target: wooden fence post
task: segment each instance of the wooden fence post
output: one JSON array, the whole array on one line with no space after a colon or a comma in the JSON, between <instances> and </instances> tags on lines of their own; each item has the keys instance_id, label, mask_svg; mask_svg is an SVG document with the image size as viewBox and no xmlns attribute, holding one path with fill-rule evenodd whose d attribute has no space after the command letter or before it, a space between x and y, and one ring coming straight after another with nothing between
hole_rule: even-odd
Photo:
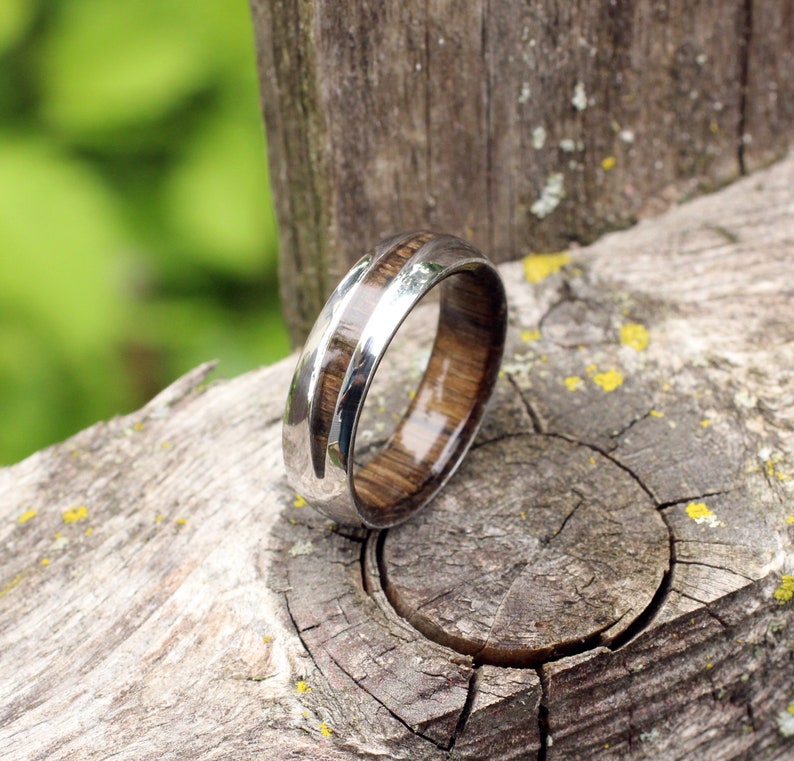
<instances>
[{"instance_id":1,"label":"wooden fence post","mask_svg":"<svg viewBox=\"0 0 794 761\"><path fill-rule=\"evenodd\" d=\"M660 211L673 201L711 190L786 153L794 122L794 4L789 0L755 0L688 3L684 0L588 3L420 1L394 3L252 0L274 189L282 233L282 295L293 340L301 342L330 290L365 249L390 233L426 227L465 236L500 262L530 253L562 250Z\"/></svg>"}]
</instances>

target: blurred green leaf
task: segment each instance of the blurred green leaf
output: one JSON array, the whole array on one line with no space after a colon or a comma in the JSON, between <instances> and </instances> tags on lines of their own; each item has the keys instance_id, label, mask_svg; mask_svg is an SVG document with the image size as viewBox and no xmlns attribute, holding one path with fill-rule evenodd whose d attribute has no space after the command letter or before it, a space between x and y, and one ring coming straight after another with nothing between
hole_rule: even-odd
<instances>
[{"instance_id":1,"label":"blurred green leaf","mask_svg":"<svg viewBox=\"0 0 794 761\"><path fill-rule=\"evenodd\" d=\"M223 376L232 377L259 365L269 364L285 356L289 351L288 335L277 303L271 303L267 309L243 314L236 310L226 309L206 299L184 298L152 302L139 314L137 323L143 336L177 367L190 368L210 359L217 358L221 360L219 371Z\"/></svg>"},{"instance_id":2,"label":"blurred green leaf","mask_svg":"<svg viewBox=\"0 0 794 761\"><path fill-rule=\"evenodd\" d=\"M276 230L267 178L249 9L246 0L133 0L116 4L96 0L0 0L0 51L7 65L0 69L0 317L0 463L14 460L97 420L142 404L171 380L204 360L219 357L223 375L234 375L287 354L289 347L277 300L275 272Z\"/></svg>"},{"instance_id":3,"label":"blurred green leaf","mask_svg":"<svg viewBox=\"0 0 794 761\"><path fill-rule=\"evenodd\" d=\"M4 262L0 288L0 301L5 309L22 316L53 334L58 352L75 355L86 349L107 348L120 334L122 314L117 266L126 241L123 227L108 190L89 168L40 140L0 134L0 248Z\"/></svg>"},{"instance_id":4,"label":"blurred green leaf","mask_svg":"<svg viewBox=\"0 0 794 761\"><path fill-rule=\"evenodd\" d=\"M82 364L75 365L51 353L52 344L51 337L22 322L6 319L0 320L0 463L15 461L43 447L66 437L84 424L119 412L125 398L123 392L125 386L111 355L100 352L84 356ZM71 369L76 369L82 377L76 378Z\"/></svg>"},{"instance_id":5,"label":"blurred green leaf","mask_svg":"<svg viewBox=\"0 0 794 761\"><path fill-rule=\"evenodd\" d=\"M257 118L228 118L222 113L198 133L185 150L184 158L164 185L164 208L169 215L175 237L190 250L192 256L215 268L238 274L255 274L275 265L275 221L269 198L264 139Z\"/></svg>"},{"instance_id":6,"label":"blurred green leaf","mask_svg":"<svg viewBox=\"0 0 794 761\"><path fill-rule=\"evenodd\" d=\"M65 133L82 139L103 131L116 130L132 123L154 121L203 85L210 63L198 37L190 33L186 23L196 12L191 9L202 4L180 0L138 0L116 3L105 0L70 0L58 4L42 54L42 109L47 120Z\"/></svg>"},{"instance_id":7,"label":"blurred green leaf","mask_svg":"<svg viewBox=\"0 0 794 761\"><path fill-rule=\"evenodd\" d=\"M0 56L4 53L7 49L17 43L28 29L35 16L38 4L37 0L1 0L0 5Z\"/></svg>"}]
</instances>

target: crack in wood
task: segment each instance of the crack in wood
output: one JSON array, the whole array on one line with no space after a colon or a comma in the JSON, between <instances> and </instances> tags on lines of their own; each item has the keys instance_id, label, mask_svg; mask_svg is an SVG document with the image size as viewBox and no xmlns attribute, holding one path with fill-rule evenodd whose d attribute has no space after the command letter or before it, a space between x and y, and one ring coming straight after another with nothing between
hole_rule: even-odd
<instances>
[{"instance_id":1,"label":"crack in wood","mask_svg":"<svg viewBox=\"0 0 794 761\"><path fill-rule=\"evenodd\" d=\"M730 573L745 579L749 582L753 582L757 580L735 569L719 565L714 563L710 563L700 560L684 560L678 559L675 564L684 566L688 565L693 566L700 566Z\"/></svg>"},{"instance_id":2,"label":"crack in wood","mask_svg":"<svg viewBox=\"0 0 794 761\"><path fill-rule=\"evenodd\" d=\"M541 697L538 709L537 717L539 741L539 747L537 757L537 761L546 761L550 744L549 727L548 692L549 687L548 682L548 678L542 665L534 669L541 686Z\"/></svg>"},{"instance_id":3,"label":"crack in wood","mask_svg":"<svg viewBox=\"0 0 794 761\"><path fill-rule=\"evenodd\" d=\"M710 602L705 601L683 591L679 591L680 596L696 603L700 606L702 606L706 613L724 629L729 631L730 625L717 614L713 609Z\"/></svg>"},{"instance_id":4,"label":"crack in wood","mask_svg":"<svg viewBox=\"0 0 794 761\"><path fill-rule=\"evenodd\" d=\"M367 550L373 531L367 530L365 539L362 543L359 558L362 588L369 597L373 597L373 591L371 585L371 581L370 576L367 571L366 557L367 555Z\"/></svg>"},{"instance_id":5,"label":"crack in wood","mask_svg":"<svg viewBox=\"0 0 794 761\"><path fill-rule=\"evenodd\" d=\"M303 637L304 632L317 627L312 626L301 629L294 615L290 605L288 593L283 592L284 606L297 636L315 669L320 673L324 672L318 663L311 648Z\"/></svg>"},{"instance_id":6,"label":"crack in wood","mask_svg":"<svg viewBox=\"0 0 794 761\"><path fill-rule=\"evenodd\" d=\"M657 506L660 507L658 501L650 489L637 474L633 472L630 468L615 457L614 454L593 443L582 441L571 435L558 432L549 431L540 435L562 439L570 443L582 446L600 454L629 475Z\"/></svg>"},{"instance_id":7,"label":"crack in wood","mask_svg":"<svg viewBox=\"0 0 794 761\"><path fill-rule=\"evenodd\" d=\"M672 507L676 507L691 502L724 495L737 491L734 489L721 490L710 492L705 492L666 502L657 503L657 508L661 511Z\"/></svg>"},{"instance_id":8,"label":"crack in wood","mask_svg":"<svg viewBox=\"0 0 794 761\"><path fill-rule=\"evenodd\" d=\"M349 541L359 544L365 544L368 537L368 532L366 531L360 534L348 533L335 524L334 524L333 528L330 528L330 533L334 534Z\"/></svg>"},{"instance_id":9,"label":"crack in wood","mask_svg":"<svg viewBox=\"0 0 794 761\"><path fill-rule=\"evenodd\" d=\"M639 423L651 417L651 412L649 411L633 419L617 432L613 432L610 436L613 440L618 440L631 430L635 426Z\"/></svg>"},{"instance_id":10,"label":"crack in wood","mask_svg":"<svg viewBox=\"0 0 794 761\"><path fill-rule=\"evenodd\" d=\"M326 650L327 655L334 664L355 684L363 690L374 700L380 705L395 719L403 726L416 736L426 741L440 750L447 750L446 746L435 741L421 732L410 724L396 713L382 700L351 674L331 653Z\"/></svg>"},{"instance_id":11,"label":"crack in wood","mask_svg":"<svg viewBox=\"0 0 794 761\"><path fill-rule=\"evenodd\" d=\"M472 711L473 705L478 693L479 681L479 666L475 665L469 679L467 697L448 745L445 750L451 753L465 728Z\"/></svg>"},{"instance_id":12,"label":"crack in wood","mask_svg":"<svg viewBox=\"0 0 794 761\"><path fill-rule=\"evenodd\" d=\"M488 649L490 643L494 628L499 620L499 617L505 603L510 597L516 583L521 578L521 574L528 564L523 562L505 591L493 615L489 629L484 638L484 642L479 651L475 653L473 657L475 664L486 662L482 660L484 652Z\"/></svg>"},{"instance_id":13,"label":"crack in wood","mask_svg":"<svg viewBox=\"0 0 794 761\"><path fill-rule=\"evenodd\" d=\"M397 721L411 733L441 750L448 750L445 746L436 742L413 727L395 712L382 700L351 674L345 667L327 648L323 648L324 653L342 673L380 705ZM320 674L324 674L324 670L316 660L313 650L302 636L305 632L318 627L320 624L302 629L300 629L289 604L289 595L284 593L285 608L298 638L314 667ZM351 625L348 629L355 627Z\"/></svg>"},{"instance_id":14,"label":"crack in wood","mask_svg":"<svg viewBox=\"0 0 794 761\"><path fill-rule=\"evenodd\" d=\"M534 433L543 434L545 431L540 417L528 398L522 393L515 379L511 373L506 373L505 375L508 381L519 397L526 412L530 419Z\"/></svg>"},{"instance_id":15,"label":"crack in wood","mask_svg":"<svg viewBox=\"0 0 794 761\"><path fill-rule=\"evenodd\" d=\"M488 46L489 42L488 27L488 22L491 18L491 12L489 0L483 0L480 21L480 54L482 58L483 80L484 89L483 96L485 155L485 186L486 198L485 205L487 229L486 234L489 251L495 251L495 208L493 183L494 179L494 149L492 115L493 70L490 64Z\"/></svg>"},{"instance_id":16,"label":"crack in wood","mask_svg":"<svg viewBox=\"0 0 794 761\"><path fill-rule=\"evenodd\" d=\"M748 700L745 704L746 711L749 725L753 732L757 731L757 727L755 715L752 703Z\"/></svg>"},{"instance_id":17,"label":"crack in wood","mask_svg":"<svg viewBox=\"0 0 794 761\"><path fill-rule=\"evenodd\" d=\"M541 539L541 544L548 545L558 536L562 533L569 521L573 516L585 502L585 498L582 493L575 489L570 490L580 498L574 505L568 514L564 518L562 522L558 528L551 536L546 539Z\"/></svg>"},{"instance_id":18,"label":"crack in wood","mask_svg":"<svg viewBox=\"0 0 794 761\"><path fill-rule=\"evenodd\" d=\"M740 175L746 175L747 171L745 155L745 136L748 106L747 101L750 64L750 52L753 33L753 10L754 0L744 0L741 12L741 21L742 27L740 31L739 48L739 109L737 131L737 161Z\"/></svg>"},{"instance_id":19,"label":"crack in wood","mask_svg":"<svg viewBox=\"0 0 794 761\"><path fill-rule=\"evenodd\" d=\"M668 532L668 541L669 563L667 568L664 572L656 591L646 607L624 631L615 637L608 647L614 652L620 649L648 628L650 623L663 607L672 590L673 570L677 563L677 555L675 545L673 529L664 512L659 512Z\"/></svg>"}]
</instances>

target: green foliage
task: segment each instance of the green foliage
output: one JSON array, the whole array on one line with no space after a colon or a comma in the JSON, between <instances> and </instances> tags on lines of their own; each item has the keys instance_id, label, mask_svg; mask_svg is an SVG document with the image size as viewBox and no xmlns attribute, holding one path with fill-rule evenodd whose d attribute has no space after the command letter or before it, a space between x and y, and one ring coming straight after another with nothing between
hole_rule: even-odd
<instances>
[{"instance_id":1,"label":"green foliage","mask_svg":"<svg viewBox=\"0 0 794 761\"><path fill-rule=\"evenodd\" d=\"M137 407L173 379L201 361L219 357L223 374L233 375L283 356L289 348L276 297L276 227L269 190L257 90L252 31L246 0L123 0L117 4L99 0L2 0L0 14L0 463L13 461L96 420Z\"/></svg>"}]
</instances>

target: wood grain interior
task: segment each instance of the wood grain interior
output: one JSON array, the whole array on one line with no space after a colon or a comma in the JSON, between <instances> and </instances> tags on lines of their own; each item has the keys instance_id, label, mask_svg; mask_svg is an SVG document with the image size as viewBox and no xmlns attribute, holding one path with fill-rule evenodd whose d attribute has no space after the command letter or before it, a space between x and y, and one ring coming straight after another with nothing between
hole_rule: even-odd
<instances>
[{"instance_id":1,"label":"wood grain interior","mask_svg":"<svg viewBox=\"0 0 794 761\"><path fill-rule=\"evenodd\" d=\"M506 314L499 278L487 263L472 269L455 273L442 282L438 327L430 360L405 417L400 421L386 446L355 474L354 489L357 506L362 515L374 525L389 524L402 520L425 501L459 460L478 425L498 372Z\"/></svg>"},{"instance_id":2,"label":"wood grain interior","mask_svg":"<svg viewBox=\"0 0 794 761\"><path fill-rule=\"evenodd\" d=\"M337 401L353 352L358 342L363 325L367 322L383 289L400 271L410 257L435 235L429 232L420 232L394 246L378 252L369 272L365 275L358 287L357 299L351 301L344 318L340 323L327 351L319 385L322 391L313 407L310 428L317 433L311 440L312 460L316 476L321 479L324 475L325 461L329 432Z\"/></svg>"}]
</instances>

